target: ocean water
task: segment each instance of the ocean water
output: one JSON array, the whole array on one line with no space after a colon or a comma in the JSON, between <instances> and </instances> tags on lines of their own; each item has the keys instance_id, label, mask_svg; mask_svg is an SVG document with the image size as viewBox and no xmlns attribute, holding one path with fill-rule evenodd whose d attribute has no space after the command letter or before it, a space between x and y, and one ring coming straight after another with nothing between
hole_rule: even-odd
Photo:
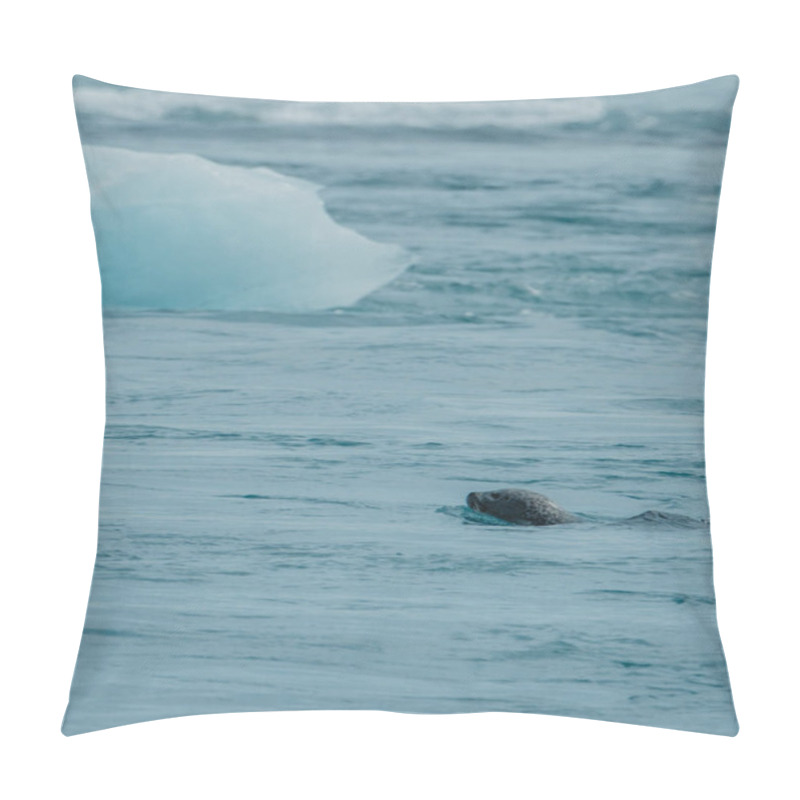
<instances>
[{"instance_id":1,"label":"ocean water","mask_svg":"<svg viewBox=\"0 0 800 800\"><path fill-rule=\"evenodd\" d=\"M703 389L708 282L725 145L736 79L727 78L667 92L592 100L412 106L262 103L131 91L79 79L75 97L93 193L104 294L107 404L97 563L64 731L68 734L183 714L288 709L372 709L427 713L502 711L565 715L732 735L738 730L715 615L703 445ZM466 509L467 493L515 485L544 493L580 517L574 524L535 529L501 523ZM186 229L182 185L194 215L235 241L234 259L215 249L216 238L184 248L172 231ZM275 262L294 266L261 281L261 253L275 246ZM140 209L153 185L165 200L156 217ZM239 207L219 202L223 185ZM200 276L188 289L180 282L186 273Z\"/></svg>"}]
</instances>

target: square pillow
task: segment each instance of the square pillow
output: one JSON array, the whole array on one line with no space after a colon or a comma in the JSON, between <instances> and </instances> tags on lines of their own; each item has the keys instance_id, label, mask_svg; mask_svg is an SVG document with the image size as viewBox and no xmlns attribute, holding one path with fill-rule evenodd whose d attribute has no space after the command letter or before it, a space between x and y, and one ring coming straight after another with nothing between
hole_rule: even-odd
<instances>
[{"instance_id":1,"label":"square pillow","mask_svg":"<svg viewBox=\"0 0 800 800\"><path fill-rule=\"evenodd\" d=\"M322 103L266 101L154 92L115 86L76 76L73 91L89 182L102 286L107 402L97 561L63 732L68 735L165 717L222 712L309 709L373 709L421 713L533 712L731 735L738 729L716 621L703 444L704 359L710 265L726 143L738 80L732 76L644 94L559 100L439 103Z\"/></svg>"}]
</instances>

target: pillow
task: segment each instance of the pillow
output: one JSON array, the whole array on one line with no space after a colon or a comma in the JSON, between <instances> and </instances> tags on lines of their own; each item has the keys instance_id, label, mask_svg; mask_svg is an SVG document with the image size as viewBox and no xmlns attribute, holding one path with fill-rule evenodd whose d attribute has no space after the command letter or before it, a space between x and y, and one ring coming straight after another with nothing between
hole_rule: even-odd
<instances>
[{"instance_id":1,"label":"pillow","mask_svg":"<svg viewBox=\"0 0 800 800\"><path fill-rule=\"evenodd\" d=\"M430 713L497 711L561 715L727 735L738 730L716 619L703 450L704 357L710 263L727 137L738 78L730 76L678 88L624 96L532 101L435 103L321 103L265 101L152 92L75 77L75 105L90 187L102 287L107 378L107 411L96 567L63 732L68 735L173 716L222 712L312 709L366 709Z\"/></svg>"}]
</instances>

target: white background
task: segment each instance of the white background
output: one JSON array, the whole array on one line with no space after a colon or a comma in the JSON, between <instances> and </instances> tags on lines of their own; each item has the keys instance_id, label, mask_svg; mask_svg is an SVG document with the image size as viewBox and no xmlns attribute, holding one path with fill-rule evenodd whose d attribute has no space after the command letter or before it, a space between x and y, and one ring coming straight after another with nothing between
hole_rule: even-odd
<instances>
[{"instance_id":1,"label":"white background","mask_svg":"<svg viewBox=\"0 0 800 800\"><path fill-rule=\"evenodd\" d=\"M74 1L18 4L0 22L2 70L2 279L2 445L2 694L0 790L9 798L248 797L448 798L452 797L779 798L797 796L798 706L796 653L798 548L797 323L797 44L788 2L735 3L706 0L655 2L448 2L442 0L214 3L139 0L135 3ZM451 100L531 98L619 93L669 87L731 73L741 76L726 169L713 269L707 392L708 473L719 619L742 730L736 739L574 719L504 714L431 717L362 712L244 714L159 721L65 739L59 731L83 620L94 554L104 403L99 285L86 186L69 84L73 73L148 89L301 100Z\"/></svg>"}]
</instances>

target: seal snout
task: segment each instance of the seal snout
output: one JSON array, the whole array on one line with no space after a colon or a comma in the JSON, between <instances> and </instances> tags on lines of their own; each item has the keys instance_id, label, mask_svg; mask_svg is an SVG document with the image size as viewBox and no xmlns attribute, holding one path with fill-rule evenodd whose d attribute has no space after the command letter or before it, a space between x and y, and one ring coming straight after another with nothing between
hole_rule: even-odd
<instances>
[{"instance_id":1,"label":"seal snout","mask_svg":"<svg viewBox=\"0 0 800 800\"><path fill-rule=\"evenodd\" d=\"M479 501L478 493L472 492L467 495L466 501L467 505L473 510L480 512L482 510L480 506Z\"/></svg>"}]
</instances>

